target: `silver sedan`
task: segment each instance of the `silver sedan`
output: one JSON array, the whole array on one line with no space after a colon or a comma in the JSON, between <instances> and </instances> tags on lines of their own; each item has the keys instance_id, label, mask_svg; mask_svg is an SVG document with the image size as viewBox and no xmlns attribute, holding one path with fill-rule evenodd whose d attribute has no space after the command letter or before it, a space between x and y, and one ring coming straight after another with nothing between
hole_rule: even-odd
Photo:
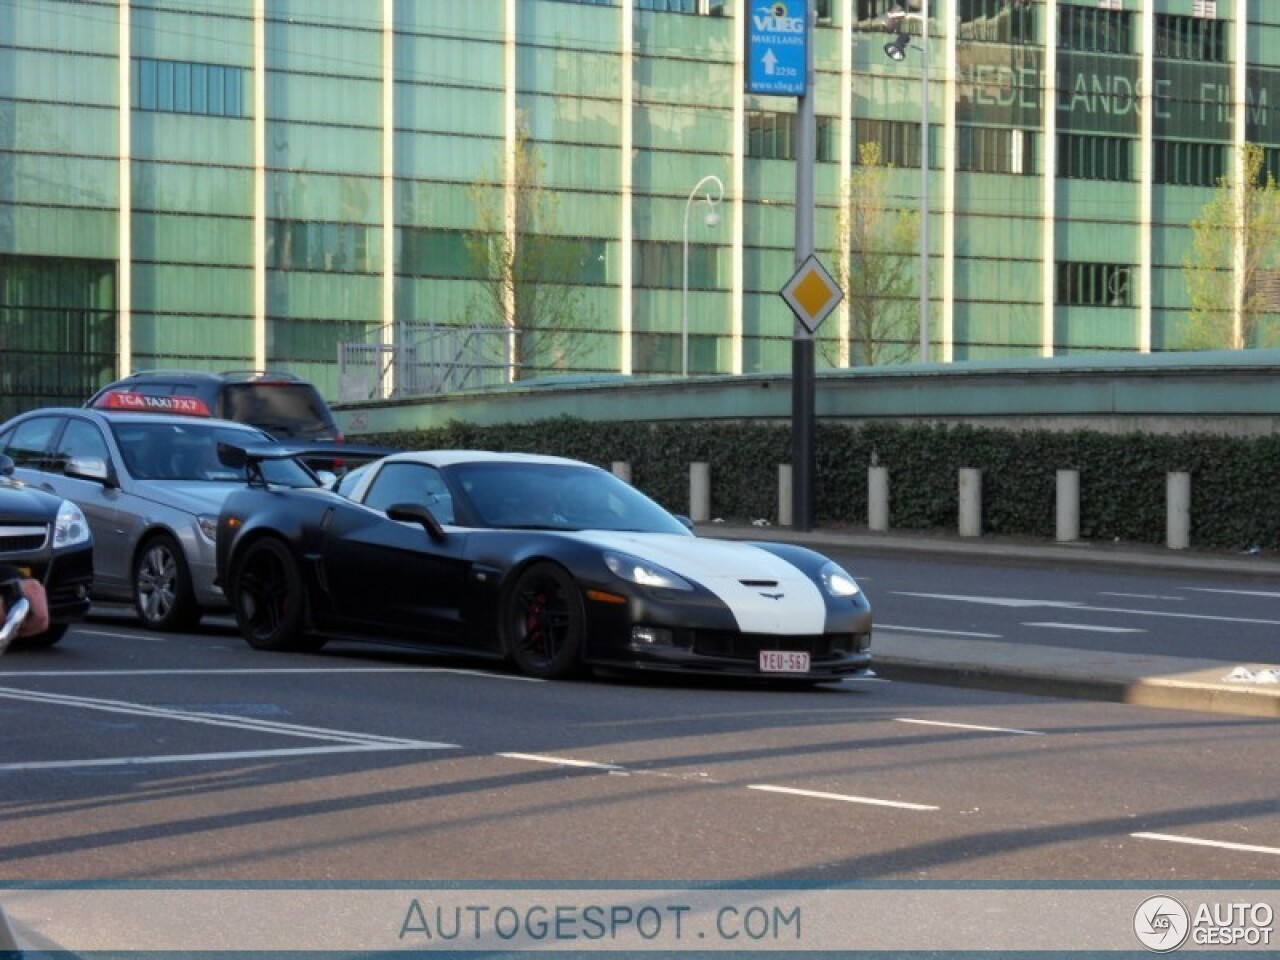
<instances>
[{"instance_id":1,"label":"silver sedan","mask_svg":"<svg viewBox=\"0 0 1280 960\"><path fill-rule=\"evenodd\" d=\"M245 469L221 463L218 445L272 443L267 433L236 423L196 416L72 408L47 408L20 415L0 426L0 451L14 460L16 477L72 501L84 511L95 541L93 599L132 602L143 623L155 629L183 629L193 626L207 609L226 608L226 599L215 578L215 539L219 509L228 494L245 486ZM271 482L285 485L315 486L315 475L293 460L273 461Z\"/></svg>"}]
</instances>

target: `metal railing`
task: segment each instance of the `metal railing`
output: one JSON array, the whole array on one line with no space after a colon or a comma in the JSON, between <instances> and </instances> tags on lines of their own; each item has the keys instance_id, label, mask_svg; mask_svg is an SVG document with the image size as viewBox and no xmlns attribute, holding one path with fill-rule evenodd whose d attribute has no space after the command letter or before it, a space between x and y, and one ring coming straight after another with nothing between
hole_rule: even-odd
<instances>
[{"instance_id":1,"label":"metal railing","mask_svg":"<svg viewBox=\"0 0 1280 960\"><path fill-rule=\"evenodd\" d=\"M390 383L389 399L417 397L498 386L506 382L508 374L506 333L491 327L400 323L395 325L392 342L383 342L378 331L373 341L338 343L338 357L340 402L356 402L384 398L385 384Z\"/></svg>"}]
</instances>

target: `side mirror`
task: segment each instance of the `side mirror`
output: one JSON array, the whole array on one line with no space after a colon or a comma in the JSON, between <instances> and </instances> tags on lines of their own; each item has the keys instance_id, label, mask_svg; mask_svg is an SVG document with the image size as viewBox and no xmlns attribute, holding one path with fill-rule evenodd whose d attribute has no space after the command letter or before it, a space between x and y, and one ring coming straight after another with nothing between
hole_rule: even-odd
<instances>
[{"instance_id":1,"label":"side mirror","mask_svg":"<svg viewBox=\"0 0 1280 960\"><path fill-rule=\"evenodd\" d=\"M0 454L0 476L12 476L15 466L13 461L8 455Z\"/></svg>"},{"instance_id":2,"label":"side mirror","mask_svg":"<svg viewBox=\"0 0 1280 960\"><path fill-rule=\"evenodd\" d=\"M420 504L412 503L398 503L388 507L386 514L390 519L400 522L411 522L420 524L435 542L442 542L447 538L447 534L439 522L429 509Z\"/></svg>"},{"instance_id":3,"label":"side mirror","mask_svg":"<svg viewBox=\"0 0 1280 960\"><path fill-rule=\"evenodd\" d=\"M110 468L104 459L93 457L74 457L67 460L63 472L65 476L102 483L105 486L114 486Z\"/></svg>"}]
</instances>

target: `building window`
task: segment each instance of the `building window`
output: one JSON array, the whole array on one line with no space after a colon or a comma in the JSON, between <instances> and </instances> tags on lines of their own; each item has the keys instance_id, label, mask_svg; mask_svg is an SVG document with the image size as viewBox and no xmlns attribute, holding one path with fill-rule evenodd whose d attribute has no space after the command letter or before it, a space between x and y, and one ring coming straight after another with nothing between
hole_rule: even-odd
<instances>
[{"instance_id":1,"label":"building window","mask_svg":"<svg viewBox=\"0 0 1280 960\"><path fill-rule=\"evenodd\" d=\"M267 263L271 269L347 273L371 273L374 269L369 227L362 224L326 222L312 222L275 219L269 222L267 234Z\"/></svg>"},{"instance_id":2,"label":"building window","mask_svg":"<svg viewBox=\"0 0 1280 960\"><path fill-rule=\"evenodd\" d=\"M1064 133L1057 136L1057 175L1064 178L1115 181L1133 181L1133 158L1134 141L1130 138Z\"/></svg>"},{"instance_id":3,"label":"building window","mask_svg":"<svg viewBox=\"0 0 1280 960\"><path fill-rule=\"evenodd\" d=\"M708 16L725 16L726 0L635 0L636 9L681 13Z\"/></svg>"},{"instance_id":4,"label":"building window","mask_svg":"<svg viewBox=\"0 0 1280 960\"><path fill-rule=\"evenodd\" d=\"M681 289L684 281L684 246L681 242L639 241L634 245L635 261L635 282L637 287L652 289ZM719 245L690 243L688 247L688 289L693 290L721 290Z\"/></svg>"},{"instance_id":5,"label":"building window","mask_svg":"<svg viewBox=\"0 0 1280 960\"><path fill-rule=\"evenodd\" d=\"M468 242L469 234L463 231L435 228L403 226L398 231L400 244L397 260L397 273L405 276L418 277L474 279L482 276Z\"/></svg>"},{"instance_id":6,"label":"building window","mask_svg":"<svg viewBox=\"0 0 1280 960\"><path fill-rule=\"evenodd\" d=\"M133 107L138 110L229 117L244 117L248 115L245 102L248 85L248 69L231 66L139 58L133 61Z\"/></svg>"},{"instance_id":7,"label":"building window","mask_svg":"<svg viewBox=\"0 0 1280 960\"><path fill-rule=\"evenodd\" d=\"M1099 53L1130 54L1134 52L1133 14L1122 10L1086 7L1060 4L1058 8L1059 21L1058 30L1058 45L1061 49Z\"/></svg>"},{"instance_id":8,"label":"building window","mask_svg":"<svg viewBox=\"0 0 1280 960\"><path fill-rule=\"evenodd\" d=\"M748 111L746 117L746 155L753 158L795 160L795 113ZM833 162L834 118L819 115L816 119L816 161L821 162Z\"/></svg>"},{"instance_id":9,"label":"building window","mask_svg":"<svg viewBox=\"0 0 1280 960\"><path fill-rule=\"evenodd\" d=\"M959 26L959 37L963 40L999 43L1026 44L1036 42L1035 7L1025 0L959 0L958 6Z\"/></svg>"},{"instance_id":10,"label":"building window","mask_svg":"<svg viewBox=\"0 0 1280 960\"><path fill-rule=\"evenodd\" d=\"M855 24L860 30L875 29L883 31L885 27L884 19L889 11L901 6L900 0L856 0L854 14Z\"/></svg>"},{"instance_id":11,"label":"building window","mask_svg":"<svg viewBox=\"0 0 1280 960\"><path fill-rule=\"evenodd\" d=\"M957 170L969 172L994 173L1023 175L1034 173L1034 151L1035 133L1019 129L968 126L959 126L957 130Z\"/></svg>"},{"instance_id":12,"label":"building window","mask_svg":"<svg viewBox=\"0 0 1280 960\"><path fill-rule=\"evenodd\" d=\"M1066 306L1127 307L1132 305L1131 278L1133 269L1131 265L1085 262L1059 262L1056 266L1056 286L1055 303Z\"/></svg>"},{"instance_id":13,"label":"building window","mask_svg":"<svg viewBox=\"0 0 1280 960\"><path fill-rule=\"evenodd\" d=\"M881 163L886 166L903 167L920 167L920 123L883 120L860 119L855 121L855 135L854 156L857 163L860 156L860 146L865 143L879 142Z\"/></svg>"},{"instance_id":14,"label":"building window","mask_svg":"<svg viewBox=\"0 0 1280 960\"><path fill-rule=\"evenodd\" d=\"M1220 63L1227 63L1226 23L1220 20L1201 17L1156 13L1155 18L1155 56L1172 59Z\"/></svg>"},{"instance_id":15,"label":"building window","mask_svg":"<svg viewBox=\"0 0 1280 960\"><path fill-rule=\"evenodd\" d=\"M1215 187L1226 173L1227 147L1223 144L1162 140L1156 140L1153 145L1154 160L1153 177L1155 183L1173 185Z\"/></svg>"}]
</instances>

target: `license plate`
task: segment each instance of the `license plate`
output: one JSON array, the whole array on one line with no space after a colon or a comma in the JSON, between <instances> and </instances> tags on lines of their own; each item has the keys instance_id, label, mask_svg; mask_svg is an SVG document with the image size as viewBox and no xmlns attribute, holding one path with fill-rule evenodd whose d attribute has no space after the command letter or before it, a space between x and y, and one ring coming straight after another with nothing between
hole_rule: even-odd
<instances>
[{"instance_id":1,"label":"license plate","mask_svg":"<svg viewBox=\"0 0 1280 960\"><path fill-rule=\"evenodd\" d=\"M810 669L810 654L802 651L759 651L759 669L765 673L807 673Z\"/></svg>"}]
</instances>

